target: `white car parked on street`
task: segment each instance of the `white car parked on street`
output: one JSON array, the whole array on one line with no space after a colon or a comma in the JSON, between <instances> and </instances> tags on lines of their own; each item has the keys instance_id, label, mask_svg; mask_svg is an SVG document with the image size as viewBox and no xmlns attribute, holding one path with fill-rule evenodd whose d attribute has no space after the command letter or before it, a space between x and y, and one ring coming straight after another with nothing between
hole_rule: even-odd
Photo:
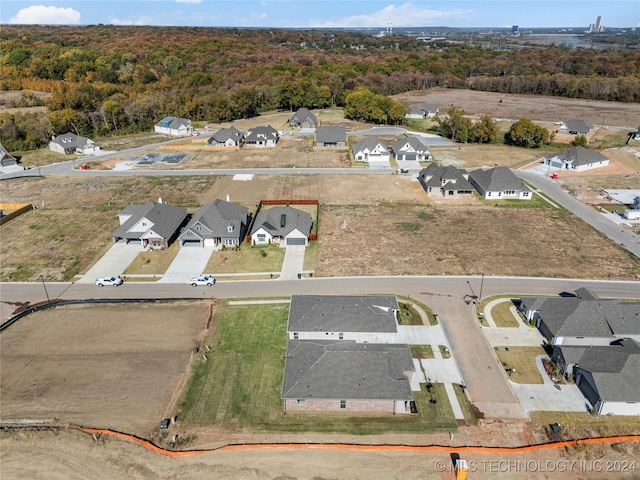
<instances>
[{"instance_id":1,"label":"white car parked on street","mask_svg":"<svg viewBox=\"0 0 640 480\"><path fill-rule=\"evenodd\" d=\"M116 286L116 287L122 284L123 280L119 277L104 277L100 278L98 278L95 282L98 286L102 287L106 285L109 286Z\"/></svg>"},{"instance_id":2,"label":"white car parked on street","mask_svg":"<svg viewBox=\"0 0 640 480\"><path fill-rule=\"evenodd\" d=\"M189 282L189 284L195 287L198 286L202 285L211 286L215 284L216 282L215 278L214 278L210 276L203 275L196 277L192 278Z\"/></svg>"}]
</instances>

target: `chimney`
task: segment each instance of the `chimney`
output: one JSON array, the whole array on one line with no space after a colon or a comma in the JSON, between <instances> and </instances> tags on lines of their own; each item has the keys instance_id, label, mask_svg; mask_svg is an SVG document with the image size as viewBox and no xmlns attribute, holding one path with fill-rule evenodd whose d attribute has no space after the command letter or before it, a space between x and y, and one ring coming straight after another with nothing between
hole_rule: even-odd
<instances>
[{"instance_id":1,"label":"chimney","mask_svg":"<svg viewBox=\"0 0 640 480\"><path fill-rule=\"evenodd\" d=\"M230 196L228 193L226 196L226 201L229 202L230 202Z\"/></svg>"},{"instance_id":2,"label":"chimney","mask_svg":"<svg viewBox=\"0 0 640 480\"><path fill-rule=\"evenodd\" d=\"M160 204L163 204L163 199L162 197L158 197L158 202L156 203Z\"/></svg>"}]
</instances>

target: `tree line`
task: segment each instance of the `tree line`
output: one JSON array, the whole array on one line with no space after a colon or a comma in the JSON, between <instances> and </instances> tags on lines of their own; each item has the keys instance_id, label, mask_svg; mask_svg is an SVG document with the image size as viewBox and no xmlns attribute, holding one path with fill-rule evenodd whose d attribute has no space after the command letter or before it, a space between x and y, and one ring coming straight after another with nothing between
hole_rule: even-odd
<instances>
[{"instance_id":1,"label":"tree line","mask_svg":"<svg viewBox=\"0 0 640 480\"><path fill-rule=\"evenodd\" d=\"M265 110L342 106L350 117L380 123L400 123L402 108L386 97L399 93L436 87L460 88L515 93L531 93L640 103L640 52L583 50L560 47L521 49L514 52L498 52L465 45L442 43L435 48L409 36L376 37L343 31L252 30L179 27L120 27L104 25L76 27L2 26L2 72L1 90L31 89L52 93L45 103L49 114L0 114L0 132L6 147L17 151L47 144L50 135L71 131L90 136L149 130L165 114L218 123L252 117ZM364 99L373 102L366 110L361 104Z\"/></svg>"}]
</instances>

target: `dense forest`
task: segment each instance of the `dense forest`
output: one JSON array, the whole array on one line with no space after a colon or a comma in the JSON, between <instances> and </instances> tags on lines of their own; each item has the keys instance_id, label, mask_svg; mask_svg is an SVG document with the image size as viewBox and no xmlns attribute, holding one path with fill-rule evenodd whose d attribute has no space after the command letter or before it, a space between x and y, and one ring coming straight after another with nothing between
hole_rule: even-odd
<instances>
[{"instance_id":1,"label":"dense forest","mask_svg":"<svg viewBox=\"0 0 640 480\"><path fill-rule=\"evenodd\" d=\"M640 103L640 51L576 49L563 46L521 48L513 51L495 51L458 43L427 43L402 35L376 37L342 31L315 31L114 26L52 27L4 25L1 32L2 74L1 90L36 90L52 93L45 102L48 114L0 114L0 135L6 148L13 151L38 148L48 142L50 134L74 131L86 136L148 130L165 114L215 122L250 117L271 109L321 108L334 105L349 107L348 94L365 91L350 98L371 98L384 105L383 96L439 86L511 93L527 93ZM368 119L382 123L398 121L396 108L392 103L387 110L374 108ZM42 103L37 97L25 93L14 106L33 106Z\"/></svg>"}]
</instances>

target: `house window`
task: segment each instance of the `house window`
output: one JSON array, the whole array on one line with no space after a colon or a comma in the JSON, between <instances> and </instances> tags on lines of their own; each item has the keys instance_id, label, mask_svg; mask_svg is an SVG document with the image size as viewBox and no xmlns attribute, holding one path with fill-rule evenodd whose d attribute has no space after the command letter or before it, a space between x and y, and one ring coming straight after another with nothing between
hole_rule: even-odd
<instances>
[{"instance_id":1,"label":"house window","mask_svg":"<svg viewBox=\"0 0 640 480\"><path fill-rule=\"evenodd\" d=\"M142 226L145 227L147 226L147 223L146 222L142 222Z\"/></svg>"},{"instance_id":2,"label":"house window","mask_svg":"<svg viewBox=\"0 0 640 480\"><path fill-rule=\"evenodd\" d=\"M339 338L340 340L344 339L344 333L340 332L339 334Z\"/></svg>"},{"instance_id":3,"label":"house window","mask_svg":"<svg viewBox=\"0 0 640 480\"><path fill-rule=\"evenodd\" d=\"M233 225L228 225L227 228L228 233L232 233L233 231Z\"/></svg>"},{"instance_id":4,"label":"house window","mask_svg":"<svg viewBox=\"0 0 640 480\"><path fill-rule=\"evenodd\" d=\"M305 405L305 399L298 399L297 402L298 405Z\"/></svg>"},{"instance_id":5,"label":"house window","mask_svg":"<svg viewBox=\"0 0 640 480\"><path fill-rule=\"evenodd\" d=\"M340 408L342 409L346 409L346 400L340 400Z\"/></svg>"},{"instance_id":6,"label":"house window","mask_svg":"<svg viewBox=\"0 0 640 480\"><path fill-rule=\"evenodd\" d=\"M259 242L265 242L266 240L266 235L264 234L258 234L257 237Z\"/></svg>"},{"instance_id":7,"label":"house window","mask_svg":"<svg viewBox=\"0 0 640 480\"><path fill-rule=\"evenodd\" d=\"M299 337L299 333L298 332L294 332L293 334L293 338L296 339L300 338Z\"/></svg>"},{"instance_id":8,"label":"house window","mask_svg":"<svg viewBox=\"0 0 640 480\"><path fill-rule=\"evenodd\" d=\"M197 231L202 231L202 226L198 225L195 227L196 232Z\"/></svg>"}]
</instances>

